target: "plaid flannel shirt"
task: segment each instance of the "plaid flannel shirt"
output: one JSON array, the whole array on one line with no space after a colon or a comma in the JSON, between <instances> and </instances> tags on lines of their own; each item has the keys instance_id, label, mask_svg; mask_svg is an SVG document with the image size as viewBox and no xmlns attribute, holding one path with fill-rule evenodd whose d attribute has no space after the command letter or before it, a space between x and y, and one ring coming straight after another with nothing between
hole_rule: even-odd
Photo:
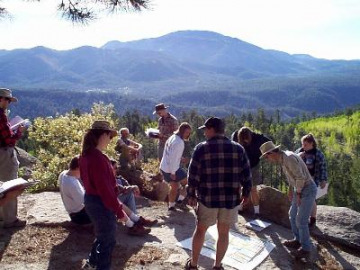
<instances>
[{"instance_id":1,"label":"plaid flannel shirt","mask_svg":"<svg viewBox=\"0 0 360 270\"><path fill-rule=\"evenodd\" d=\"M168 114L168 115L164 117L160 117L158 120L158 125L159 133L165 136L163 137L165 138L159 139L159 144L161 145L165 145L165 143L170 136L178 129L178 121L176 117L169 113Z\"/></svg>"},{"instance_id":2,"label":"plaid flannel shirt","mask_svg":"<svg viewBox=\"0 0 360 270\"><path fill-rule=\"evenodd\" d=\"M17 140L19 140L22 134L19 130L15 133L11 131L9 122L4 109L0 108L0 147L14 147L16 143Z\"/></svg>"},{"instance_id":3,"label":"plaid flannel shirt","mask_svg":"<svg viewBox=\"0 0 360 270\"><path fill-rule=\"evenodd\" d=\"M230 140L223 136L216 136L206 141L201 143L196 146L190 162L188 174L188 189L187 187L188 196L197 198L201 203L210 208L223 208L232 209L240 204L240 197L241 185L243 188L242 192L243 196L248 196L252 187L251 180L251 173L249 161L243 147L239 144Z\"/></svg>"},{"instance_id":4,"label":"plaid flannel shirt","mask_svg":"<svg viewBox=\"0 0 360 270\"><path fill-rule=\"evenodd\" d=\"M317 186L318 186L320 182L325 181L327 181L328 178L327 173L327 169L325 157L324 155L319 149L315 148L315 157L314 172L312 175L313 178ZM305 151L304 150L303 148L298 148L295 153L300 154ZM304 162L306 163L306 162L303 157Z\"/></svg>"}]
</instances>

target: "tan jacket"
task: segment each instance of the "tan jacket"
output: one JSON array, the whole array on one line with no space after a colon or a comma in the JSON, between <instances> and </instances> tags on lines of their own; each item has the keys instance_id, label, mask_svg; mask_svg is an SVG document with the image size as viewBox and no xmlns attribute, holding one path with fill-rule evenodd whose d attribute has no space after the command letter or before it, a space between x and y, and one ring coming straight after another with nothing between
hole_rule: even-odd
<instances>
[{"instance_id":1,"label":"tan jacket","mask_svg":"<svg viewBox=\"0 0 360 270\"><path fill-rule=\"evenodd\" d=\"M303 161L298 155L291 151L284 151L282 154L281 161L281 165L285 173L288 182L291 187L295 187L296 188L296 192L300 193L305 185L309 184L310 181L313 181L311 176L307 168L305 163Z\"/></svg>"}]
</instances>

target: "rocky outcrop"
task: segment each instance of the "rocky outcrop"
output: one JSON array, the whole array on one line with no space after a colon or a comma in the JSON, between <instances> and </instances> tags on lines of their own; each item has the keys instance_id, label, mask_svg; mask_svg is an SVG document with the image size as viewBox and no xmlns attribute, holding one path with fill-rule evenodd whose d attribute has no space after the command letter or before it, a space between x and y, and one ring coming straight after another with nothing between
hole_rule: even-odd
<instances>
[{"instance_id":1,"label":"rocky outcrop","mask_svg":"<svg viewBox=\"0 0 360 270\"><path fill-rule=\"evenodd\" d=\"M345 207L336 207L321 205L319 205L317 209L317 227L310 232L315 237L316 237L338 243L339 244L344 245L356 250L360 251L360 213Z\"/></svg>"},{"instance_id":2,"label":"rocky outcrop","mask_svg":"<svg viewBox=\"0 0 360 270\"><path fill-rule=\"evenodd\" d=\"M287 195L276 189L265 185L259 185L258 189L260 200L260 211L261 217L269 220L276 223L284 226L290 229L290 223L288 214L290 206L290 202Z\"/></svg>"},{"instance_id":3,"label":"rocky outcrop","mask_svg":"<svg viewBox=\"0 0 360 270\"><path fill-rule=\"evenodd\" d=\"M26 167L31 168L38 160L34 157L32 156L24 150L18 147L16 147L17 155L18 155L18 159L20 163L19 167Z\"/></svg>"},{"instance_id":4,"label":"rocky outcrop","mask_svg":"<svg viewBox=\"0 0 360 270\"><path fill-rule=\"evenodd\" d=\"M163 179L162 175L158 174L154 175L145 171L135 170L120 170L119 173L126 179L127 179L130 184L139 186L142 195L150 199L160 201L165 201L169 192L169 186Z\"/></svg>"}]
</instances>

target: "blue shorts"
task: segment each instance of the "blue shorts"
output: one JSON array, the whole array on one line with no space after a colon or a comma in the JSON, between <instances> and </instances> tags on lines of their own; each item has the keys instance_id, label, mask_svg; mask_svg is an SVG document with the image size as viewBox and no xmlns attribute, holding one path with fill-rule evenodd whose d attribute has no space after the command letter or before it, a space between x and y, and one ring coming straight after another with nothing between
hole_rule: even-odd
<instances>
[{"instance_id":1,"label":"blue shorts","mask_svg":"<svg viewBox=\"0 0 360 270\"><path fill-rule=\"evenodd\" d=\"M171 174L169 173L167 173L161 170L162 173L165 181L168 183L172 181L176 182L180 182L182 180L187 178L187 173L183 168L179 168L175 173L176 179L174 180L171 179Z\"/></svg>"}]
</instances>

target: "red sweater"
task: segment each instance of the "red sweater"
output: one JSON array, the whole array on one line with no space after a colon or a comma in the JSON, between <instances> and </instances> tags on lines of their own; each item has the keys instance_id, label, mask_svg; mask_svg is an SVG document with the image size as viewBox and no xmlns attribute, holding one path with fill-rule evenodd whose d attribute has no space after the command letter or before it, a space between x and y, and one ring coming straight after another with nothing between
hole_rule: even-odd
<instances>
[{"instance_id":1,"label":"red sweater","mask_svg":"<svg viewBox=\"0 0 360 270\"><path fill-rule=\"evenodd\" d=\"M6 147L6 146L10 147L14 147L16 143L16 141L20 139L20 138L22 134L19 129L15 134L11 131L9 122L4 109L0 108L0 147Z\"/></svg>"},{"instance_id":2,"label":"red sweater","mask_svg":"<svg viewBox=\"0 0 360 270\"><path fill-rule=\"evenodd\" d=\"M91 195L95 195L101 197L102 201L106 208L114 212L119 219L125 216L122 207L122 203L118 199L118 190L115 178L113 174L111 165L110 161L107 156L103 154L100 150L96 149L91 149L86 154L81 156L80 161L80 175L83 182L86 194Z\"/></svg>"}]
</instances>

